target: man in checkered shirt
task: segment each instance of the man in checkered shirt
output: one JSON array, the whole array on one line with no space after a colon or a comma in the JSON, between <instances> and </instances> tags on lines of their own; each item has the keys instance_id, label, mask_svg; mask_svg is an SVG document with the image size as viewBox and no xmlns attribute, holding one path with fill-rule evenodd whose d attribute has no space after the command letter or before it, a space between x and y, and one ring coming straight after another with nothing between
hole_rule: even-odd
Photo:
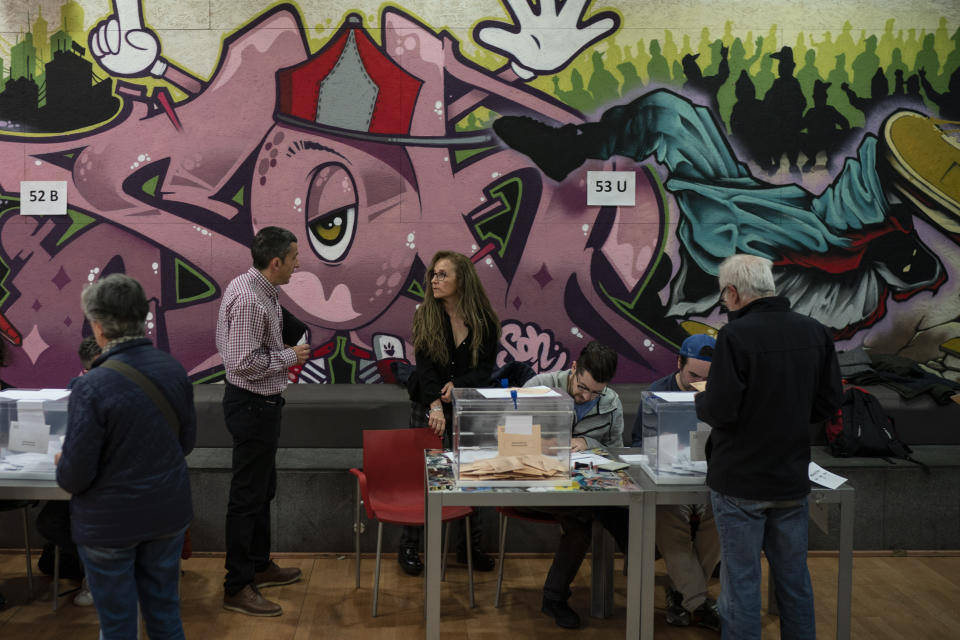
<instances>
[{"instance_id":1,"label":"man in checkered shirt","mask_svg":"<svg viewBox=\"0 0 960 640\"><path fill-rule=\"evenodd\" d=\"M276 490L276 457L284 400L281 395L287 384L289 367L304 364L309 356L309 344L290 346L283 344L278 286L287 284L298 265L297 238L292 232L278 227L265 227L255 235L251 249L253 265L247 272L234 278L224 292L218 317L216 343L226 371L223 406L226 425L233 438L232 475L226 521L226 571L223 605L225 609L256 616L276 616L282 613L281 606L262 597L259 590L264 587L289 584L302 578L300 568L279 568L270 558L270 505Z\"/></svg>"}]
</instances>

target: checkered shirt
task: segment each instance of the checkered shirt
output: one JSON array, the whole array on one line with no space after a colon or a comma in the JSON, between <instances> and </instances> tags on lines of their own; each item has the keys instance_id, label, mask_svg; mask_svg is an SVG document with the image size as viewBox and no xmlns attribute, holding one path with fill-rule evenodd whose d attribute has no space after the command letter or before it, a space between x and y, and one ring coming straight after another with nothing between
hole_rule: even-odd
<instances>
[{"instance_id":1,"label":"checkered shirt","mask_svg":"<svg viewBox=\"0 0 960 640\"><path fill-rule=\"evenodd\" d=\"M281 325L282 314L276 286L269 282L258 269L251 267L247 272L234 278L227 287L222 299L217 323L216 340L217 348L225 366L227 381L248 391L262 395L272 395L282 393L288 382L288 368L298 363L294 349L284 347L282 342Z\"/></svg>"}]
</instances>

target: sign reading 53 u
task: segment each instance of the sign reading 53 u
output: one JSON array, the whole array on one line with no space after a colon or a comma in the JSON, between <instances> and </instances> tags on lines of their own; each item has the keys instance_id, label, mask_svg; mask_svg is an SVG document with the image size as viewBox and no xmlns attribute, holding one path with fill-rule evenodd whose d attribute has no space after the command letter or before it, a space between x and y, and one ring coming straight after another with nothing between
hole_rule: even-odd
<instances>
[{"instance_id":1,"label":"sign reading 53 u","mask_svg":"<svg viewBox=\"0 0 960 640\"><path fill-rule=\"evenodd\" d=\"M67 193L67 181L22 181L20 193L20 215L66 215Z\"/></svg>"},{"instance_id":2,"label":"sign reading 53 u","mask_svg":"<svg viewBox=\"0 0 960 640\"><path fill-rule=\"evenodd\" d=\"M587 171L587 206L635 206L635 171Z\"/></svg>"}]
</instances>

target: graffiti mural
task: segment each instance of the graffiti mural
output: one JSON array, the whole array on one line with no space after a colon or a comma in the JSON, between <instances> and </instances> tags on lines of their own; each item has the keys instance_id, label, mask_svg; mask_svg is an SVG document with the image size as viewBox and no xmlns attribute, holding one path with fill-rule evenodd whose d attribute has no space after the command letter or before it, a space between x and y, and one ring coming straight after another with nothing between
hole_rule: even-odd
<instances>
[{"instance_id":1,"label":"graffiti mural","mask_svg":"<svg viewBox=\"0 0 960 640\"><path fill-rule=\"evenodd\" d=\"M259 228L278 224L300 237L300 269L283 289L282 304L306 324L313 357L289 375L302 383L369 383L393 380L390 364L411 360L410 323L423 291L426 264L438 249L457 250L473 259L503 325L498 364L519 359L541 372L566 367L589 339L602 339L622 355L617 381L649 381L671 370L683 337L722 326L715 275L720 260L738 250L774 259L780 293L833 330L842 348L859 346L912 358L955 380L960 378L949 341L960 337L957 245L960 203L960 15L925 14L918 29L887 18L883 31L774 25L764 35L738 30L736 21L686 32L651 27L637 2L479 2L465 29L431 17L431 4L374 6L366 2L313 26L315 12L287 3L258 9L243 2L248 19L230 25L209 74L194 69L149 20L151 0L58 2L60 28L50 35L47 3L20 18L23 30L14 43L0 41L4 69L0 108L0 332L11 348L3 379L20 387L64 385L78 368L75 349L88 328L77 304L82 288L100 276L121 270L142 282L151 302L148 335L182 362L195 381L212 381L223 375L213 338L221 288L250 264L249 241ZM587 170L635 170L637 203L631 207L586 207ZM67 216L20 215L22 181L66 181Z\"/></svg>"}]
</instances>

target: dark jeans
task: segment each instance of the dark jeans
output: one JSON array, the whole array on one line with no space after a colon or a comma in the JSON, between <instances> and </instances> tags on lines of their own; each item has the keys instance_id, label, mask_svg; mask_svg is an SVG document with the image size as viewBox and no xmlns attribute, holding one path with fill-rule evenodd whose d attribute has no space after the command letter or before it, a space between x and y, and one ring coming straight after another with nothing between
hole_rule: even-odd
<instances>
[{"instance_id":1,"label":"dark jeans","mask_svg":"<svg viewBox=\"0 0 960 640\"><path fill-rule=\"evenodd\" d=\"M816 640L816 624L812 586L807 564L809 518L807 497L786 501L763 501L740 499L711 490L711 501L721 545L721 595L718 602L723 638L742 640L760 640L763 623L761 612L762 571L761 549L767 559L774 579L775 595L780 613L780 636L782 640Z\"/></svg>"},{"instance_id":2,"label":"dark jeans","mask_svg":"<svg viewBox=\"0 0 960 640\"><path fill-rule=\"evenodd\" d=\"M180 615L179 591L180 553L183 545L184 529L175 534L122 547L79 546L79 551L86 568L89 587L92 594L100 622L102 640L124 640L137 637L138 616L137 607L138 601L150 640L182 640L184 636Z\"/></svg>"},{"instance_id":3,"label":"dark jeans","mask_svg":"<svg viewBox=\"0 0 960 640\"><path fill-rule=\"evenodd\" d=\"M284 400L280 395L260 396L226 382L223 400L225 423L233 438L232 475L226 521L226 576L223 589L232 596L254 581L255 572L269 567L270 551L270 504L276 493L276 455L281 423L281 412Z\"/></svg>"}]
</instances>

